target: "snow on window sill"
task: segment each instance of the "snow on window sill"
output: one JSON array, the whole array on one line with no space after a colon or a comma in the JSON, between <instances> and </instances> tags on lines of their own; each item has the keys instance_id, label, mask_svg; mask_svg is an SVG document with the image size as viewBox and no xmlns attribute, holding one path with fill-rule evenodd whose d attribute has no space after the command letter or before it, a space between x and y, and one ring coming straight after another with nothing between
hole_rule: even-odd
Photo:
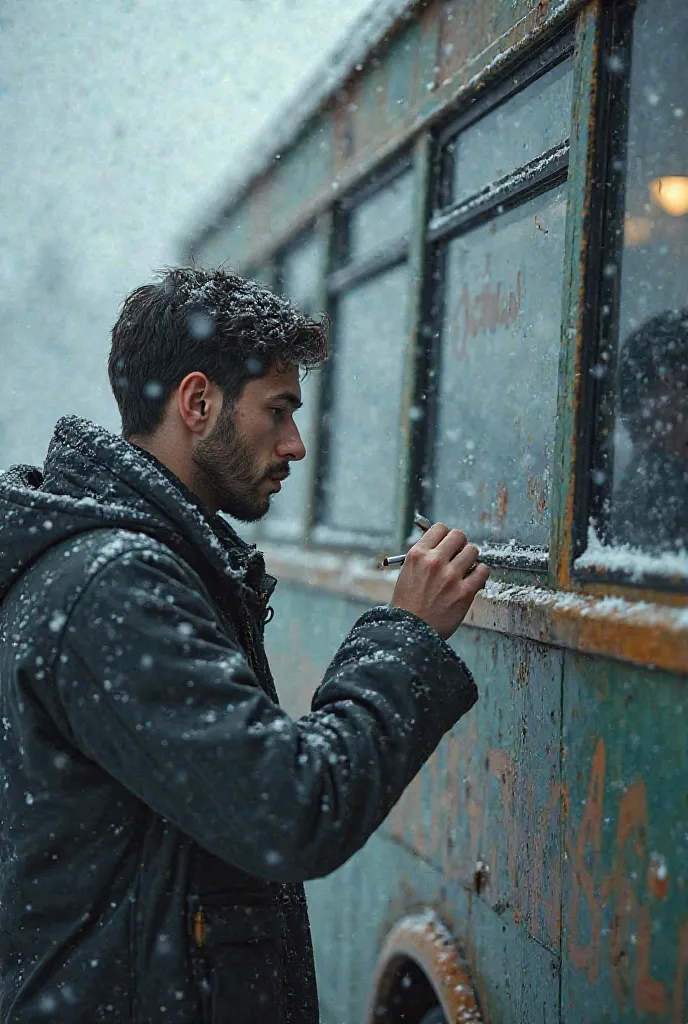
<instances>
[{"instance_id":1,"label":"snow on window sill","mask_svg":"<svg viewBox=\"0 0 688 1024\"><path fill-rule=\"evenodd\" d=\"M654 554L629 545L607 545L600 540L593 526L589 526L587 550L574 561L574 571L594 569L627 575L630 581L636 582L647 576L663 577L669 579L681 579L688 580L688 550L660 552Z\"/></svg>"}]
</instances>

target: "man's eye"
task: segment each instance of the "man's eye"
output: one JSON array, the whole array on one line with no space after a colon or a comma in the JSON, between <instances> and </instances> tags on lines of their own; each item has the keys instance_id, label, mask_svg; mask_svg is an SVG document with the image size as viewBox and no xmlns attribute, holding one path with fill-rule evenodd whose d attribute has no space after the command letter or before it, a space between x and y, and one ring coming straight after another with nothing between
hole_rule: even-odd
<instances>
[{"instance_id":1,"label":"man's eye","mask_svg":"<svg viewBox=\"0 0 688 1024\"><path fill-rule=\"evenodd\" d=\"M285 411L285 409L280 407L274 407L272 410L275 415L275 418L281 418Z\"/></svg>"}]
</instances>

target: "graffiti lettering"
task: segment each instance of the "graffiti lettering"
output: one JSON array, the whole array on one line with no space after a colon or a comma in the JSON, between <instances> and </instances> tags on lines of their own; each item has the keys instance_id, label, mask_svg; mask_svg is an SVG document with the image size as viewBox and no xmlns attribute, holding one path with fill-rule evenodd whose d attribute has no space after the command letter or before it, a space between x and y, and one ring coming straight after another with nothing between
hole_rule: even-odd
<instances>
[{"instance_id":1,"label":"graffiti lettering","mask_svg":"<svg viewBox=\"0 0 688 1024\"><path fill-rule=\"evenodd\" d=\"M462 288L456 312L456 318L459 323L459 336L457 348L457 358L464 359L467 354L469 342L488 333L494 334L498 327L514 323L520 314L525 293L523 272L518 270L514 290L507 289L500 281L495 286L491 282L491 258L487 255L485 264L484 283L480 290L472 294L466 282Z\"/></svg>"},{"instance_id":2,"label":"graffiti lettering","mask_svg":"<svg viewBox=\"0 0 688 1024\"><path fill-rule=\"evenodd\" d=\"M557 950L561 935L561 875L556 842L562 820L567 821L565 847L571 873L567 919L569 923L568 952L573 968L584 973L589 984L598 983L605 957L615 1001L622 1010L684 1024L688 978L688 921L680 923L674 985L652 975L653 913L669 892L670 878L665 858L649 847L646 785L636 778L619 799L612 863L605 869L603 843L605 804L607 761L604 739L596 740L582 815L577 825L570 821L569 796L564 782L553 780L547 799L537 798L533 778L524 777L520 764L502 747L488 747L480 756L474 727L460 741L452 734L409 788L390 822L392 835L441 868L444 877L474 890L475 864L487 865L487 885L479 898L491 901L499 914L510 908L515 924L522 924L529 934ZM504 840L499 849L489 843L495 812L499 814ZM506 876L500 880L500 864Z\"/></svg>"},{"instance_id":3,"label":"graffiti lettering","mask_svg":"<svg viewBox=\"0 0 688 1024\"><path fill-rule=\"evenodd\" d=\"M652 927L651 904L638 893L636 883L646 875L642 868L649 862L648 874L658 859L648 857L647 842L648 813L645 783L640 779L635 780L622 796L619 806L613 870L608 876L602 876L600 861L606 757L604 741L599 738L592 763L588 792L573 851L569 850L573 865L570 910L571 932L569 938L569 953L574 967L585 971L591 983L598 977L601 961L601 926L605 908L612 912L609 936L609 961L612 987L617 1004L625 1010L632 1003L638 1015L666 1016L670 1010L666 985L651 974L651 955ZM688 923L684 923L680 928L672 1022L683 1021L684 972L688 961ZM588 942L582 943L581 908L584 903L589 923ZM669 885L663 876L664 888Z\"/></svg>"}]
</instances>

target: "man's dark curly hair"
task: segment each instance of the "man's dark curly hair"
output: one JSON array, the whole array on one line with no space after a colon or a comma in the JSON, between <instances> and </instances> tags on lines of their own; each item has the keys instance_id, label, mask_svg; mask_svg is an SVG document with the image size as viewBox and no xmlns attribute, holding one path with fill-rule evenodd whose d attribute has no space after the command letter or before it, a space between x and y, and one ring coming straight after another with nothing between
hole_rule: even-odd
<instances>
[{"instance_id":1,"label":"man's dark curly hair","mask_svg":"<svg viewBox=\"0 0 688 1024\"><path fill-rule=\"evenodd\" d=\"M200 371L222 389L225 402L235 404L246 382L266 374L274 367L297 366L307 371L324 361L327 355L326 323L301 314L290 302L257 283L221 269L205 270L195 267L168 268L158 272L159 282L139 287L126 298L112 332L112 342L108 365L109 380L121 414L123 436L150 436L161 423L167 399L188 373Z\"/></svg>"},{"instance_id":2,"label":"man's dark curly hair","mask_svg":"<svg viewBox=\"0 0 688 1024\"><path fill-rule=\"evenodd\" d=\"M688 308L673 310L666 310L652 317L631 334L621 348L619 364L619 396L620 410L632 432L646 433L653 429L652 422L643 421L643 402L671 391L681 394L688 400Z\"/></svg>"}]
</instances>

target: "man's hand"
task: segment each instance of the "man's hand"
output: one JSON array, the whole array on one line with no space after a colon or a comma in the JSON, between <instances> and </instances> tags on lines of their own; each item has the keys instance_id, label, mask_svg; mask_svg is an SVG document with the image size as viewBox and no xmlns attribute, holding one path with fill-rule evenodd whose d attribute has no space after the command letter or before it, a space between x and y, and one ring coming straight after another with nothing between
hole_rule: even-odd
<instances>
[{"instance_id":1,"label":"man's hand","mask_svg":"<svg viewBox=\"0 0 688 1024\"><path fill-rule=\"evenodd\" d=\"M489 569L484 564L478 563L479 551L473 544L468 544L464 532L437 522L409 551L397 581L391 605L408 610L422 619L446 640L454 634L466 615L477 592L484 587L489 575Z\"/></svg>"}]
</instances>

